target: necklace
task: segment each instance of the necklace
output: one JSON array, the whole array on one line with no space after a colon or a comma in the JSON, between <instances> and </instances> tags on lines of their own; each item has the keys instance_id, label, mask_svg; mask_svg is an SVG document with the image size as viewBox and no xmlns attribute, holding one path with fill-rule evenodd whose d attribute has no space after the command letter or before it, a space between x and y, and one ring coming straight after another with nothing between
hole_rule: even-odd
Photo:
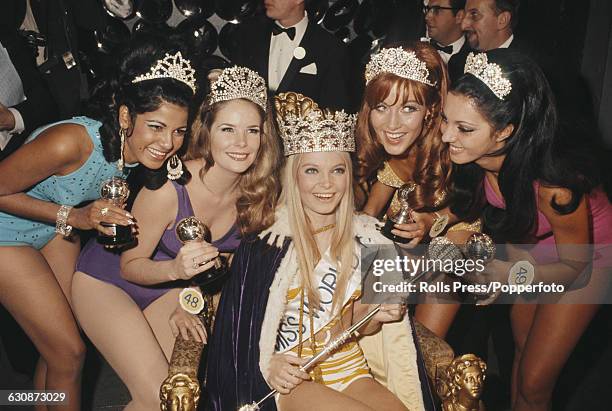
<instances>
[{"instance_id":1,"label":"necklace","mask_svg":"<svg viewBox=\"0 0 612 411\"><path fill-rule=\"evenodd\" d=\"M329 224L322 227L313 231L312 234L315 235L319 234L326 231L333 229L336 225L335 223L331 223L333 224Z\"/></svg>"}]
</instances>

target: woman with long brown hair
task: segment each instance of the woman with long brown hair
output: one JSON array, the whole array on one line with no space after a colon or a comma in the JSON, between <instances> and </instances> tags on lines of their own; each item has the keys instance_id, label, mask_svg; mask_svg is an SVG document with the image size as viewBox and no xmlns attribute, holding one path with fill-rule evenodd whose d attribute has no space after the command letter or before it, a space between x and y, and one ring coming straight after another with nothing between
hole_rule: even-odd
<instances>
[{"instance_id":1,"label":"woman with long brown hair","mask_svg":"<svg viewBox=\"0 0 612 411\"><path fill-rule=\"evenodd\" d=\"M357 187L356 192L358 206L366 213L375 217L390 216L396 213L400 206L396 189L407 183L410 188L409 203L413 211L414 224L396 224L392 234L409 239L411 244L417 244L427 235L434 237L446 231L454 231L449 236L451 240L460 242L467 237L467 232L480 230L478 224L470 225L459 223L447 230L448 222L457 222L447 209L446 188L450 181L451 165L447 149L441 141L441 110L448 87L448 77L446 67L436 50L428 44L419 42L402 47L384 49L372 57L366 68L366 88L359 114L356 132L357 151L356 172ZM422 304L417 306L415 318L441 337L445 336L459 307L457 304Z\"/></svg>"}]
</instances>

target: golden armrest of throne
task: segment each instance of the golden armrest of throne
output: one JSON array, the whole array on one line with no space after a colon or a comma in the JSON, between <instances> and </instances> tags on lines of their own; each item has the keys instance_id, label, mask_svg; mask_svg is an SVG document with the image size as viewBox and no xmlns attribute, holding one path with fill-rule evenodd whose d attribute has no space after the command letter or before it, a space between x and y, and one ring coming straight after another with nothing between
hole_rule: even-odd
<instances>
[{"instance_id":1,"label":"golden armrest of throne","mask_svg":"<svg viewBox=\"0 0 612 411\"><path fill-rule=\"evenodd\" d=\"M437 377L450 365L454 358L454 351L446 341L436 335L423 325L414 320L414 326L418 342L424 361L427 374L431 382L435 382Z\"/></svg>"},{"instance_id":2,"label":"golden armrest of throne","mask_svg":"<svg viewBox=\"0 0 612 411\"><path fill-rule=\"evenodd\" d=\"M197 375L204 343L192 339L184 340L180 335L176 338L169 366L168 376L161 385L160 392L160 398L161 402L160 407L162 411L195 411L200 397L200 386Z\"/></svg>"},{"instance_id":3,"label":"golden armrest of throne","mask_svg":"<svg viewBox=\"0 0 612 411\"><path fill-rule=\"evenodd\" d=\"M176 339L170 363L168 376L162 385L160 391L161 411L195 411L200 397L200 386L197 376L203 344L192 340L183 340L180 336ZM415 329L419 346L423 355L428 376L432 382L436 382L436 374L440 375L454 359L454 353L451 347L442 339L417 322L415 322Z\"/></svg>"}]
</instances>

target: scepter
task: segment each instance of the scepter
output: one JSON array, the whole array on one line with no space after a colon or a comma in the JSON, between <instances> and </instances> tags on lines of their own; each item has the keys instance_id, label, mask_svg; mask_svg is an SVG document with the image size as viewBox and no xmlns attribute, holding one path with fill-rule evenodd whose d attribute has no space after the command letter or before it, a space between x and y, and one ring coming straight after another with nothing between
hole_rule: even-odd
<instances>
[{"instance_id":1,"label":"scepter","mask_svg":"<svg viewBox=\"0 0 612 411\"><path fill-rule=\"evenodd\" d=\"M381 305L378 305L360 320L350 327L324 347L322 351L311 357L307 363L300 367L300 371L306 372L313 366L329 354L337 349L353 336L353 334L367 322L377 313L380 311ZM278 392L276 389L269 393L259 401L244 405L239 408L238 411L259 411L261 404Z\"/></svg>"}]
</instances>

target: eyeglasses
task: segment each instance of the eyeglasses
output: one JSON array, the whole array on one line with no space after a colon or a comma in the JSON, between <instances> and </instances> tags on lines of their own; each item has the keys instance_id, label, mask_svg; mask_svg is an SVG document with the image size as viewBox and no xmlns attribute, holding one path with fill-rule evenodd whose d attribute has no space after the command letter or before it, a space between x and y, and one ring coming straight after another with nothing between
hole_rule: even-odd
<instances>
[{"instance_id":1,"label":"eyeglasses","mask_svg":"<svg viewBox=\"0 0 612 411\"><path fill-rule=\"evenodd\" d=\"M433 5L434 6L423 6L422 11L424 15L427 15L430 11L434 14L432 15L437 15L439 14L441 10L460 10L460 8L449 7Z\"/></svg>"}]
</instances>

